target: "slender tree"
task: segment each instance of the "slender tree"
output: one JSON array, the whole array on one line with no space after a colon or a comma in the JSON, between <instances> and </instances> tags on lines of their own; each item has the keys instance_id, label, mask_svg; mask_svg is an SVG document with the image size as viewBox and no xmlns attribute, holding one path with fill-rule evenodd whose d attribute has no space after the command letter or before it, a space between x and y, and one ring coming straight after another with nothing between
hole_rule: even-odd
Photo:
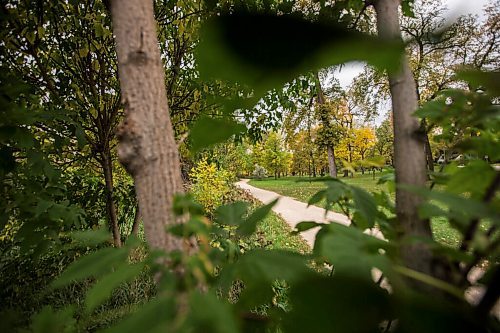
<instances>
[{"instance_id":1,"label":"slender tree","mask_svg":"<svg viewBox=\"0 0 500 333\"><path fill-rule=\"evenodd\" d=\"M163 68L157 41L157 34L152 1L124 0L122 1L113 1L111 7L113 30L116 37L116 43L120 84L125 117L118 130L119 143L118 152L120 160L134 179L141 214L148 242L152 247L168 251L182 249L182 241L165 232L165 227L182 221L173 217L172 207L174 195L183 192L178 149L175 141L169 113Z\"/></svg>"},{"instance_id":2,"label":"slender tree","mask_svg":"<svg viewBox=\"0 0 500 333\"><path fill-rule=\"evenodd\" d=\"M402 56L399 71L395 73L389 73L389 79L393 113L394 127L396 182L399 184L422 187L426 185L426 169L424 149L424 141L417 118L413 116L418 104L415 81L409 66L406 56ZM421 239L432 239L432 233L429 220L421 219L418 214L418 207L422 199L416 194L410 192L399 186L396 190L396 207L397 215L404 237L417 237ZM377 0L374 4L377 16L377 25L379 36L383 38L401 40L401 34L398 9L400 4L400 0ZM422 242L410 244L406 242L402 249L402 257L406 265L411 268L429 275L433 275L432 254L429 248Z\"/></svg>"}]
</instances>

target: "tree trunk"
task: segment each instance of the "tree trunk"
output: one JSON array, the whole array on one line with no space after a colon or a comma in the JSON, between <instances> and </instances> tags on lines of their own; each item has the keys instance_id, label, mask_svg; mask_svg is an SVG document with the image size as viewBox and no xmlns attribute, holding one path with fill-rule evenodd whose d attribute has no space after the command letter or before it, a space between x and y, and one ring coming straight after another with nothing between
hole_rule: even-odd
<instances>
[{"instance_id":1,"label":"tree trunk","mask_svg":"<svg viewBox=\"0 0 500 333\"><path fill-rule=\"evenodd\" d=\"M434 163L432 151L430 144L427 128L426 120L422 118L421 124L421 128L425 136L424 139L425 139L425 143L424 147L426 158L427 170L431 171L432 173L434 170Z\"/></svg>"},{"instance_id":2,"label":"tree trunk","mask_svg":"<svg viewBox=\"0 0 500 333\"><path fill-rule=\"evenodd\" d=\"M390 73L389 77L394 123L394 159L396 171L396 183L400 184L424 187L426 182L426 161L424 153L424 139L421 133L419 122L412 114L417 108L417 100L415 82L409 67L407 58L403 55L401 59L401 66L398 73ZM432 234L429 221L420 219L418 215L417 209L422 200L419 196L397 186L396 193L396 205L397 217L402 229L403 237L417 237L421 239L432 239ZM377 26L380 37L388 39L401 40L401 33L399 23L398 8L400 1L396 0L377 0L374 5L377 15ZM403 245L401 254L404 262L410 268L433 276L432 254L429 248L421 241L420 243Z\"/></svg>"},{"instance_id":3,"label":"tree trunk","mask_svg":"<svg viewBox=\"0 0 500 333\"><path fill-rule=\"evenodd\" d=\"M139 205L136 205L136 210L132 227L131 234L132 235L137 236L138 234L140 223L141 218L140 213Z\"/></svg>"},{"instance_id":4,"label":"tree trunk","mask_svg":"<svg viewBox=\"0 0 500 333\"><path fill-rule=\"evenodd\" d=\"M182 218L174 218L172 207L174 195L183 191L179 155L170 118L165 86L164 71L158 46L156 24L153 13L153 2L138 0L112 1L112 16L113 30L116 40L116 46L121 93L125 117L118 130L119 145L118 152L120 160L134 179L139 206L144 226L146 239L152 248L168 251L183 249L183 241L165 232L165 227L182 222Z\"/></svg>"},{"instance_id":5,"label":"tree trunk","mask_svg":"<svg viewBox=\"0 0 500 333\"><path fill-rule=\"evenodd\" d=\"M113 237L113 242L115 247L121 247L121 237L118 225L118 222L116 208L114 200L114 192L113 175L111 155L108 147L101 155L101 165L103 170L105 181L106 207L109 227L112 233Z\"/></svg>"},{"instance_id":6,"label":"tree trunk","mask_svg":"<svg viewBox=\"0 0 500 333\"><path fill-rule=\"evenodd\" d=\"M337 178L337 170L335 162L335 157L334 150L333 146L329 145L327 147L328 158L329 174L332 178Z\"/></svg>"}]
</instances>

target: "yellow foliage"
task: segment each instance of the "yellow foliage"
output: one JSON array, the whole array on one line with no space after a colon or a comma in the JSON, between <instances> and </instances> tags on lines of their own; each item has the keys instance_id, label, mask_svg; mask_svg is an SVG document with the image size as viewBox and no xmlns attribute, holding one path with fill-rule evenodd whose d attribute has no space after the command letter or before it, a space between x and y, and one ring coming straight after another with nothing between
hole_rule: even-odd
<instances>
[{"instance_id":1,"label":"yellow foliage","mask_svg":"<svg viewBox=\"0 0 500 333\"><path fill-rule=\"evenodd\" d=\"M192 181L193 182L190 188L190 191L198 202L203 206L208 213L213 214L216 208L224 203L224 200L229 193L231 189L230 185L231 181L231 174L227 171L218 169L214 163L208 163L206 157L197 163L191 170L189 174Z\"/></svg>"}]
</instances>

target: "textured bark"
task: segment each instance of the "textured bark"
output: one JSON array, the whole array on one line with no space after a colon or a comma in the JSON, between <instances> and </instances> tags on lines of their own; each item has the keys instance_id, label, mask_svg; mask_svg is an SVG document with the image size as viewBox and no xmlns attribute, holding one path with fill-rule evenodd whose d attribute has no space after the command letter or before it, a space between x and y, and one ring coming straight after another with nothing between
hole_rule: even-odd
<instances>
[{"instance_id":1,"label":"textured bark","mask_svg":"<svg viewBox=\"0 0 500 333\"><path fill-rule=\"evenodd\" d=\"M165 232L165 227L181 221L173 217L172 206L174 194L183 192L178 149L174 137L167 100L163 67L157 42L157 34L153 11L153 2L140 0L113 0L111 6L113 29L115 35L122 100L124 106L125 118L118 130L119 145L118 152L120 160L134 179L136 191L147 240L151 247L168 251L183 249L183 241Z\"/></svg>"},{"instance_id":2,"label":"textured bark","mask_svg":"<svg viewBox=\"0 0 500 333\"><path fill-rule=\"evenodd\" d=\"M335 162L335 157L334 150L333 146L329 145L327 147L328 159L329 171L329 175L333 178L337 178L337 170Z\"/></svg>"},{"instance_id":3,"label":"textured bark","mask_svg":"<svg viewBox=\"0 0 500 333\"><path fill-rule=\"evenodd\" d=\"M399 72L389 74L390 89L392 98L392 105L394 125L394 160L396 172L396 183L416 186L425 186L426 180L426 160L424 150L424 140L418 120L412 114L417 108L417 100L415 82L406 57L402 56ZM398 187L396 191L396 207L398 220L404 237L432 238L432 234L429 221L420 219L418 215L417 208L422 199L416 195ZM377 0L374 5L377 15L377 25L379 36L383 38L401 40L398 9L400 1L396 0ZM402 259L408 267L433 276L432 253L426 245L420 243L411 245L407 244L402 247Z\"/></svg>"},{"instance_id":4,"label":"textured bark","mask_svg":"<svg viewBox=\"0 0 500 333\"><path fill-rule=\"evenodd\" d=\"M116 247L121 247L121 237L118 225L118 221L115 203L114 200L114 189L113 178L112 163L111 156L109 150L103 152L101 158L101 162L105 180L106 207L108 217L108 221L109 227L112 232L113 238L113 242Z\"/></svg>"}]
</instances>

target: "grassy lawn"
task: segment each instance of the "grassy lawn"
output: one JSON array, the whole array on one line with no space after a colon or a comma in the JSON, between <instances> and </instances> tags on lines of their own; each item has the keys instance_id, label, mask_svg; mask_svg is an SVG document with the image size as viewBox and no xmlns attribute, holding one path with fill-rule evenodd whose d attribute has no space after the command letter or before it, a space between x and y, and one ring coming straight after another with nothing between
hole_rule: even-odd
<instances>
[{"instance_id":1,"label":"grassy lawn","mask_svg":"<svg viewBox=\"0 0 500 333\"><path fill-rule=\"evenodd\" d=\"M257 228L257 233L261 234L268 244L265 248L288 250L301 253L307 253L311 251L310 247L300 235L292 235L291 233L292 229L280 216L272 212L261 222L260 222Z\"/></svg>"},{"instance_id":2,"label":"grassy lawn","mask_svg":"<svg viewBox=\"0 0 500 333\"><path fill-rule=\"evenodd\" d=\"M302 177L284 177L276 180L273 178L268 178L264 180L252 180L248 183L256 187L272 191L287 196L291 197L303 202L307 202L312 195L325 188L324 181L329 179L326 177L318 177L314 178ZM454 247L458 245L460 241L460 234L449 226L445 219L440 218L432 219L432 227L435 239L444 244L449 245ZM390 171L376 172L374 180L372 173L357 174L352 178L339 178L343 181L348 184L360 187L370 192L382 190L387 191L387 185L377 185L379 177Z\"/></svg>"}]
</instances>

